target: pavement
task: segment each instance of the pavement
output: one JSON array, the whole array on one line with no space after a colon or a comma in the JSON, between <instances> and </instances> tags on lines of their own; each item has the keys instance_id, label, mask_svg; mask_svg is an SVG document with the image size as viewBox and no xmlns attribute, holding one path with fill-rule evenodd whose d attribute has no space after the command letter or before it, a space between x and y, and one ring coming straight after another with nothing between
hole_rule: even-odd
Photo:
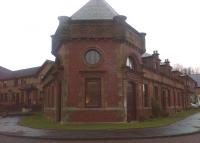
<instances>
[{"instance_id":1,"label":"pavement","mask_svg":"<svg viewBox=\"0 0 200 143\"><path fill-rule=\"evenodd\" d=\"M197 113L185 119L175 123L168 126L154 128L134 129L109 130L104 130L82 131L68 131L60 130L48 129L50 130L44 129L34 129L29 127L25 127L18 124L22 117L18 116L7 117L3 118L0 117L0 134L3 135L9 136L22 137L38 139L54 139L59 140L57 139L64 140L84 140L105 139L126 139L147 138L153 138L168 137L185 135L197 133L200 133L200 113Z\"/></svg>"}]
</instances>

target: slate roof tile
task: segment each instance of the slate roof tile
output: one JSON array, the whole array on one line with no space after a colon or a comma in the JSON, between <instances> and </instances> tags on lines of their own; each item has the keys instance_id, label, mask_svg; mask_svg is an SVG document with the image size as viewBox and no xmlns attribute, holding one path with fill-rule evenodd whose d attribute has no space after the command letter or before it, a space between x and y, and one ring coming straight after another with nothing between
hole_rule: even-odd
<instances>
[{"instance_id":1,"label":"slate roof tile","mask_svg":"<svg viewBox=\"0 0 200 143\"><path fill-rule=\"evenodd\" d=\"M200 74L194 74L190 75L192 79L196 81L199 88L200 86Z\"/></svg>"},{"instance_id":2,"label":"slate roof tile","mask_svg":"<svg viewBox=\"0 0 200 143\"><path fill-rule=\"evenodd\" d=\"M118 13L104 0L91 0L87 3L75 13L71 16L71 19L74 20L100 20L113 19L114 16L118 15Z\"/></svg>"}]
</instances>

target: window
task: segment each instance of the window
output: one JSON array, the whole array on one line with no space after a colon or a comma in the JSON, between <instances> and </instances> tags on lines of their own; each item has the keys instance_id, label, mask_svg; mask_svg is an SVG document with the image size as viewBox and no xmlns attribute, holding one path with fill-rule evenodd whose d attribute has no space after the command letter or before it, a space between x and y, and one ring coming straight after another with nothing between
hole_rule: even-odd
<instances>
[{"instance_id":1,"label":"window","mask_svg":"<svg viewBox=\"0 0 200 143\"><path fill-rule=\"evenodd\" d=\"M168 105L170 108L171 104L171 96L169 88L167 91L168 93Z\"/></svg>"},{"instance_id":2,"label":"window","mask_svg":"<svg viewBox=\"0 0 200 143\"><path fill-rule=\"evenodd\" d=\"M14 92L11 96L11 102L14 102L15 100L15 94Z\"/></svg>"},{"instance_id":3,"label":"window","mask_svg":"<svg viewBox=\"0 0 200 143\"><path fill-rule=\"evenodd\" d=\"M174 103L174 107L176 107L177 102L176 99L177 101L176 97L176 93L177 92L173 91Z\"/></svg>"},{"instance_id":4,"label":"window","mask_svg":"<svg viewBox=\"0 0 200 143\"><path fill-rule=\"evenodd\" d=\"M148 85L147 84L143 84L143 88L144 102L144 107L149 107L149 102L148 89Z\"/></svg>"},{"instance_id":5,"label":"window","mask_svg":"<svg viewBox=\"0 0 200 143\"><path fill-rule=\"evenodd\" d=\"M166 100L166 89L163 88L162 90L162 94L161 98L162 104L163 109L165 109L167 105Z\"/></svg>"},{"instance_id":6,"label":"window","mask_svg":"<svg viewBox=\"0 0 200 143\"><path fill-rule=\"evenodd\" d=\"M156 86L154 86L154 96L157 102L158 100L159 102L158 91L158 87Z\"/></svg>"},{"instance_id":7,"label":"window","mask_svg":"<svg viewBox=\"0 0 200 143\"><path fill-rule=\"evenodd\" d=\"M26 80L25 79L21 79L21 85L25 85L26 84Z\"/></svg>"},{"instance_id":8,"label":"window","mask_svg":"<svg viewBox=\"0 0 200 143\"><path fill-rule=\"evenodd\" d=\"M18 79L15 79L14 82L14 86L18 86Z\"/></svg>"},{"instance_id":9,"label":"window","mask_svg":"<svg viewBox=\"0 0 200 143\"><path fill-rule=\"evenodd\" d=\"M1 102L4 102L4 95L5 94L1 93Z\"/></svg>"},{"instance_id":10,"label":"window","mask_svg":"<svg viewBox=\"0 0 200 143\"><path fill-rule=\"evenodd\" d=\"M130 57L128 57L126 61L126 66L133 70L134 68L133 59Z\"/></svg>"},{"instance_id":11,"label":"window","mask_svg":"<svg viewBox=\"0 0 200 143\"><path fill-rule=\"evenodd\" d=\"M9 102L8 101L7 93L4 94L5 99L4 97L5 101L5 102Z\"/></svg>"},{"instance_id":12,"label":"window","mask_svg":"<svg viewBox=\"0 0 200 143\"><path fill-rule=\"evenodd\" d=\"M18 104L19 102L19 93L17 93L16 96L15 102Z\"/></svg>"},{"instance_id":13,"label":"window","mask_svg":"<svg viewBox=\"0 0 200 143\"><path fill-rule=\"evenodd\" d=\"M47 103L47 107L50 107L50 89L49 84L46 90Z\"/></svg>"},{"instance_id":14,"label":"window","mask_svg":"<svg viewBox=\"0 0 200 143\"><path fill-rule=\"evenodd\" d=\"M55 102L54 95L54 86L52 84L51 89L51 105L49 106L54 107L54 100Z\"/></svg>"},{"instance_id":15,"label":"window","mask_svg":"<svg viewBox=\"0 0 200 143\"><path fill-rule=\"evenodd\" d=\"M87 51L85 55L86 64L87 63L93 65L99 63L101 59L101 55L97 50L93 49L92 49L88 51Z\"/></svg>"},{"instance_id":16,"label":"window","mask_svg":"<svg viewBox=\"0 0 200 143\"><path fill-rule=\"evenodd\" d=\"M181 106L181 95L179 91L178 96L178 106Z\"/></svg>"},{"instance_id":17,"label":"window","mask_svg":"<svg viewBox=\"0 0 200 143\"><path fill-rule=\"evenodd\" d=\"M93 78L91 79L86 79L85 88L85 106L88 107L100 107L101 105L101 80L98 78Z\"/></svg>"},{"instance_id":18,"label":"window","mask_svg":"<svg viewBox=\"0 0 200 143\"><path fill-rule=\"evenodd\" d=\"M22 90L21 95L21 103L24 103L24 92Z\"/></svg>"},{"instance_id":19,"label":"window","mask_svg":"<svg viewBox=\"0 0 200 143\"><path fill-rule=\"evenodd\" d=\"M7 82L5 80L3 83L3 88L6 88L7 86Z\"/></svg>"},{"instance_id":20,"label":"window","mask_svg":"<svg viewBox=\"0 0 200 143\"><path fill-rule=\"evenodd\" d=\"M158 63L154 63L154 70L157 70L158 68Z\"/></svg>"}]
</instances>

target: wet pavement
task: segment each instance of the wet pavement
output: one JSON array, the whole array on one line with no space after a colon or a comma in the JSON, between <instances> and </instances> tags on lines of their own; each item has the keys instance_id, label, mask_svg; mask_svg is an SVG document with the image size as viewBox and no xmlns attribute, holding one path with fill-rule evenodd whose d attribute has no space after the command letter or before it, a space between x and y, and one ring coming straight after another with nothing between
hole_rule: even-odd
<instances>
[{"instance_id":1,"label":"wet pavement","mask_svg":"<svg viewBox=\"0 0 200 143\"><path fill-rule=\"evenodd\" d=\"M0 134L4 135L13 136L14 136L43 139L64 139L75 140L79 139L82 140L87 139L85 140L92 139L124 139L143 138L147 138L166 137L177 136L191 134L200 132L200 113L197 113L183 120L165 127L152 128L138 129L133 129L115 130L107 131L109 130L101 131L71 131L55 130L35 129L18 125L19 120L20 121L21 117L11 117L1 118L0 116Z\"/></svg>"}]
</instances>

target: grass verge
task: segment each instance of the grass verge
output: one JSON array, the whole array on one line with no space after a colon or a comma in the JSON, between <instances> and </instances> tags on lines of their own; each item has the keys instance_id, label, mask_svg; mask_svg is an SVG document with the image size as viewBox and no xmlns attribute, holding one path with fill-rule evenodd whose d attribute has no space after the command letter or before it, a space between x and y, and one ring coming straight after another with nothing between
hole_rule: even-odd
<instances>
[{"instance_id":1,"label":"grass verge","mask_svg":"<svg viewBox=\"0 0 200 143\"><path fill-rule=\"evenodd\" d=\"M75 130L109 130L122 129L141 128L148 128L164 126L174 123L183 119L191 115L200 111L199 109L193 109L189 111L180 112L175 114L170 115L169 117L161 118L157 118L139 122L127 123L68 123L62 124L54 122L48 119L41 113L35 113L34 115L25 117L21 120L20 124L24 126L28 126L34 128L53 129Z\"/></svg>"}]
</instances>

